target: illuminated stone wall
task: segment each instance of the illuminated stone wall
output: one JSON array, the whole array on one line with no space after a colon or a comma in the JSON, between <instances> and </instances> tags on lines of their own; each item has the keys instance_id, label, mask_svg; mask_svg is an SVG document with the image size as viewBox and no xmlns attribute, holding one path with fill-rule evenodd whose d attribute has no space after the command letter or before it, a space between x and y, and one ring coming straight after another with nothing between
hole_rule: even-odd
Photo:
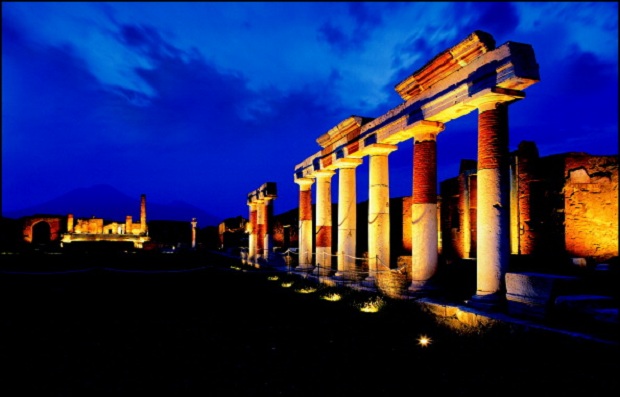
<instances>
[{"instance_id":1,"label":"illuminated stone wall","mask_svg":"<svg viewBox=\"0 0 620 397\"><path fill-rule=\"evenodd\" d=\"M565 256L590 258L598 263L618 255L618 156L597 156L584 153L566 153L539 158L536 146L533 142L522 142L511 157L512 178L511 205L515 206L511 214L511 253L515 255L534 255L557 258ZM472 160L463 160L459 175L441 182L440 189L443 205L441 211L441 233L443 241L443 253L447 260L476 257L476 223L470 220L476 220L477 177L465 163Z\"/></svg>"},{"instance_id":2,"label":"illuminated stone wall","mask_svg":"<svg viewBox=\"0 0 620 397\"><path fill-rule=\"evenodd\" d=\"M618 255L618 156L591 156L581 153L567 155L565 165L565 173L566 183L564 189L565 236L566 251L573 257L593 258L596 262L602 262Z\"/></svg>"}]
</instances>

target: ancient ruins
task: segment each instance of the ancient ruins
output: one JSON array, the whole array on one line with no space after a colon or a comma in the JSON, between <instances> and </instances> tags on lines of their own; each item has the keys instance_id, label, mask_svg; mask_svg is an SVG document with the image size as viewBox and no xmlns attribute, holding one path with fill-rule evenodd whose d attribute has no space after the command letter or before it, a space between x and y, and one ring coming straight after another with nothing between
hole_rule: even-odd
<instances>
[{"instance_id":1,"label":"ancient ruins","mask_svg":"<svg viewBox=\"0 0 620 397\"><path fill-rule=\"evenodd\" d=\"M67 232L61 235L61 246L75 242L92 242L96 241L121 242L132 242L135 248L143 248L144 243L150 241L148 234L146 215L146 195L142 194L140 205L140 222L136 224L133 220L132 216L126 216L125 222L121 223L113 222L104 226L104 220L100 218L82 219L75 220L72 214L67 215Z\"/></svg>"},{"instance_id":2,"label":"ancient ruins","mask_svg":"<svg viewBox=\"0 0 620 397\"><path fill-rule=\"evenodd\" d=\"M345 276L355 252L355 168L368 156L370 172L368 214L368 279L373 280L380 268L391 268L389 197L389 154L399 148L395 144L408 139L414 139L413 190L411 209L411 282L408 288L411 293L424 293L433 288L429 281L436 271L438 254L438 231L436 159L437 137L449 121L474 111L478 111L477 216L477 291L471 300L485 306L493 306L504 299L503 286L510 250L510 226L508 124L508 106L525 97L524 90L541 79L532 47L527 44L508 42L496 48L494 38L488 33L477 30L459 44L441 53L395 87L405 102L383 115L373 119L351 115L316 140L322 149L295 166L294 179L300 190L299 227L299 267L327 273L331 272L330 260L332 251L331 220L331 177L339 171L338 202L338 273ZM316 223L314 232L310 223L311 189L316 182ZM315 246L312 250L312 233L316 233Z\"/></svg>"},{"instance_id":3,"label":"ancient ruins","mask_svg":"<svg viewBox=\"0 0 620 397\"><path fill-rule=\"evenodd\" d=\"M277 197L277 190L275 182L266 182L257 189L249 193L247 199L247 203L249 207L249 221L247 227L247 231L249 235L249 240L247 258L243 259L258 268L262 262L267 261L273 248L271 232L271 225L273 217L273 205L272 201Z\"/></svg>"}]
</instances>

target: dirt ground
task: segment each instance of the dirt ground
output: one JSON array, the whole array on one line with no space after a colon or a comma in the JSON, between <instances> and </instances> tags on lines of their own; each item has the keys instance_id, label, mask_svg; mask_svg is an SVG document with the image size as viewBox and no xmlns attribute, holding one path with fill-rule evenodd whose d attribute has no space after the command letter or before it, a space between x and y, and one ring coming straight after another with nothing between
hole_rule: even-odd
<instances>
[{"instance_id":1,"label":"dirt ground","mask_svg":"<svg viewBox=\"0 0 620 397\"><path fill-rule=\"evenodd\" d=\"M0 396L152 396L274 396L429 395L468 396L618 396L619 361L617 347L536 332L517 334L496 330L485 335L465 334L444 328L407 302L386 300L379 313L366 313L358 310L365 300L376 297L341 290L341 300L334 302L320 299L321 290L305 294L297 292L300 284L283 287L288 275L233 267L212 258L154 257L140 260L97 256L68 258L60 255L51 259L42 257L38 263L25 263L23 258L11 258L0 265ZM418 340L423 334L431 337L431 344L422 347Z\"/></svg>"}]
</instances>

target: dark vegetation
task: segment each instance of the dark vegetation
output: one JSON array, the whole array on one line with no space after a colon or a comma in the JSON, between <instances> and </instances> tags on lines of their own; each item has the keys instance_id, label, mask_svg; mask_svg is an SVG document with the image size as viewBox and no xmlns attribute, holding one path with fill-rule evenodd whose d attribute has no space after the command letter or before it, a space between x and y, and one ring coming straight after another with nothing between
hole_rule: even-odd
<instances>
[{"instance_id":1,"label":"dark vegetation","mask_svg":"<svg viewBox=\"0 0 620 397\"><path fill-rule=\"evenodd\" d=\"M0 395L9 396L140 396L145 395L186 396L320 396L432 394L452 396L544 395L579 396L608 396L618 394L618 347L539 331L517 332L510 328L497 327L478 332L462 332L443 326L411 302L381 298L385 305L378 313L363 313L358 307L378 297L368 292L336 290L288 274L247 268L234 259L194 253L178 254L54 254L3 255L0 267ZM341 301L326 301L319 296L338 291ZM417 339L424 334L433 340L427 347L420 346ZM296 290L315 286L316 291L304 295ZM42 274L26 274L31 271L46 272Z\"/></svg>"}]
</instances>

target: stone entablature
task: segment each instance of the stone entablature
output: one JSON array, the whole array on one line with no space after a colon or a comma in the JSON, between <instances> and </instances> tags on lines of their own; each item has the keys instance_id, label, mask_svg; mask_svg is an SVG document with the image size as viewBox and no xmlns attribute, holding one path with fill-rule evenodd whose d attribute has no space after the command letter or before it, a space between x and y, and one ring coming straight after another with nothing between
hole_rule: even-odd
<instances>
[{"instance_id":1,"label":"stone entablature","mask_svg":"<svg viewBox=\"0 0 620 397\"><path fill-rule=\"evenodd\" d=\"M532 47L527 44L508 42L493 50L473 52L480 55L464 66L456 69L449 68L433 79L431 85L414 96L408 96L406 101L383 115L374 119L353 116L340 123L335 129L344 124L351 124L351 118L360 126L359 133L349 134L350 139L345 139L345 134L327 145L323 137L327 135L331 137L333 133L327 133L319 139L325 148L306 159L295 167L295 178L301 178L310 176L319 169L328 167L338 158L350 156L355 157L365 157L364 148L375 143L394 144L410 139L418 128L426 128L429 122L444 123L472 112L486 102L511 102L525 97L523 90L540 80L539 71ZM425 70L435 63L432 61L419 70ZM473 34L483 36L480 32ZM473 41L470 37L466 42ZM486 39L480 42L490 41Z\"/></svg>"}]
</instances>

